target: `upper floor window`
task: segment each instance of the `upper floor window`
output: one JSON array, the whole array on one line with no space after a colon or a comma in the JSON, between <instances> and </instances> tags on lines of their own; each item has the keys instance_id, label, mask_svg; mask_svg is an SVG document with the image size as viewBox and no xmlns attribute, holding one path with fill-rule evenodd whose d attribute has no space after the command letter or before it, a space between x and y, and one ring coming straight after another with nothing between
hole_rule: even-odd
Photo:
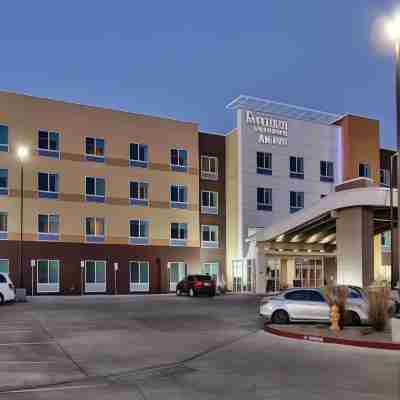
<instances>
[{"instance_id":1,"label":"upper floor window","mask_svg":"<svg viewBox=\"0 0 400 400\"><path fill-rule=\"evenodd\" d=\"M145 182L134 181L130 182L130 204L134 205L143 206L148 206L149 201L148 198L148 183L146 182Z\"/></svg>"},{"instance_id":2,"label":"upper floor window","mask_svg":"<svg viewBox=\"0 0 400 400\"><path fill-rule=\"evenodd\" d=\"M9 143L8 126L2 125L0 125L0 151L7 152L9 151Z\"/></svg>"},{"instance_id":3,"label":"upper floor window","mask_svg":"<svg viewBox=\"0 0 400 400\"><path fill-rule=\"evenodd\" d=\"M50 132L42 130L38 130L38 154L41 156L45 156L55 158L60 158L59 133L57 132Z\"/></svg>"},{"instance_id":4,"label":"upper floor window","mask_svg":"<svg viewBox=\"0 0 400 400\"><path fill-rule=\"evenodd\" d=\"M292 191L290 193L290 212L292 213L300 210L304 208L304 192L300 192Z\"/></svg>"},{"instance_id":5,"label":"upper floor window","mask_svg":"<svg viewBox=\"0 0 400 400\"><path fill-rule=\"evenodd\" d=\"M3 240L8 238L8 213L6 212L0 212L0 239L2 239Z\"/></svg>"},{"instance_id":6,"label":"upper floor window","mask_svg":"<svg viewBox=\"0 0 400 400\"><path fill-rule=\"evenodd\" d=\"M272 154L267 152L257 152L257 173L259 174L268 175L272 175Z\"/></svg>"},{"instance_id":7,"label":"upper floor window","mask_svg":"<svg viewBox=\"0 0 400 400\"><path fill-rule=\"evenodd\" d=\"M219 232L219 227L216 225L202 225L201 228L201 246L205 248L215 248L219 247L219 238L218 240Z\"/></svg>"},{"instance_id":8,"label":"upper floor window","mask_svg":"<svg viewBox=\"0 0 400 400\"><path fill-rule=\"evenodd\" d=\"M334 180L334 166L333 162L329 161L320 161L320 180L324 182L333 182Z\"/></svg>"},{"instance_id":9,"label":"upper floor window","mask_svg":"<svg viewBox=\"0 0 400 400\"><path fill-rule=\"evenodd\" d=\"M38 214L38 240L58 240L59 236L59 214Z\"/></svg>"},{"instance_id":10,"label":"upper floor window","mask_svg":"<svg viewBox=\"0 0 400 400\"><path fill-rule=\"evenodd\" d=\"M0 169L0 195L8 195L8 170L6 169Z\"/></svg>"},{"instance_id":11,"label":"upper floor window","mask_svg":"<svg viewBox=\"0 0 400 400\"><path fill-rule=\"evenodd\" d=\"M304 179L304 161L303 157L299 157L291 156L290 159L290 177L293 178Z\"/></svg>"},{"instance_id":12,"label":"upper floor window","mask_svg":"<svg viewBox=\"0 0 400 400\"><path fill-rule=\"evenodd\" d=\"M99 138L87 137L85 139L85 147L86 159L90 161L103 162L104 162L105 152L105 143L104 139Z\"/></svg>"},{"instance_id":13,"label":"upper floor window","mask_svg":"<svg viewBox=\"0 0 400 400\"><path fill-rule=\"evenodd\" d=\"M133 220L129 221L130 226L130 230L129 243L132 244L147 244L149 240L149 222L145 220L135 219L137 220Z\"/></svg>"},{"instance_id":14,"label":"upper floor window","mask_svg":"<svg viewBox=\"0 0 400 400\"><path fill-rule=\"evenodd\" d=\"M390 185L390 170L386 169L380 169L380 183L382 186L389 187Z\"/></svg>"},{"instance_id":15,"label":"upper floor window","mask_svg":"<svg viewBox=\"0 0 400 400\"><path fill-rule=\"evenodd\" d=\"M382 250L386 252L391 250L391 232L389 231L387 231L381 234L381 242Z\"/></svg>"},{"instance_id":16,"label":"upper floor window","mask_svg":"<svg viewBox=\"0 0 400 400\"><path fill-rule=\"evenodd\" d=\"M257 209L259 210L268 211L272 211L272 189L270 188L257 188Z\"/></svg>"},{"instance_id":17,"label":"upper floor window","mask_svg":"<svg viewBox=\"0 0 400 400\"><path fill-rule=\"evenodd\" d=\"M202 155L201 158L201 178L204 179L218 180L218 158L214 156L210 156Z\"/></svg>"},{"instance_id":18,"label":"upper floor window","mask_svg":"<svg viewBox=\"0 0 400 400\"><path fill-rule=\"evenodd\" d=\"M187 223L171 223L170 228L170 244L174 246L178 245L185 245L188 235L188 227Z\"/></svg>"},{"instance_id":19,"label":"upper floor window","mask_svg":"<svg viewBox=\"0 0 400 400\"><path fill-rule=\"evenodd\" d=\"M129 162L131 167L138 167L147 168L148 166L149 159L148 154L148 145L146 144L131 143L130 146L130 158Z\"/></svg>"},{"instance_id":20,"label":"upper floor window","mask_svg":"<svg viewBox=\"0 0 400 400\"><path fill-rule=\"evenodd\" d=\"M359 166L359 176L361 177L365 177L369 178L370 176L370 168L368 163L360 163Z\"/></svg>"},{"instance_id":21,"label":"upper floor window","mask_svg":"<svg viewBox=\"0 0 400 400\"><path fill-rule=\"evenodd\" d=\"M104 218L94 217L86 217L85 220L85 237L87 242L103 242L105 237L105 220Z\"/></svg>"},{"instance_id":22,"label":"upper floor window","mask_svg":"<svg viewBox=\"0 0 400 400\"><path fill-rule=\"evenodd\" d=\"M182 185L171 185L170 190L170 195L171 207L174 208L187 208L187 187Z\"/></svg>"},{"instance_id":23,"label":"upper floor window","mask_svg":"<svg viewBox=\"0 0 400 400\"><path fill-rule=\"evenodd\" d=\"M210 214L217 215L218 213L218 192L208 191L202 191L201 196L201 212L204 214Z\"/></svg>"},{"instance_id":24,"label":"upper floor window","mask_svg":"<svg viewBox=\"0 0 400 400\"><path fill-rule=\"evenodd\" d=\"M91 177L86 177L85 180L85 187L86 201L103 202L105 201L105 179L103 178Z\"/></svg>"},{"instance_id":25,"label":"upper floor window","mask_svg":"<svg viewBox=\"0 0 400 400\"><path fill-rule=\"evenodd\" d=\"M171 165L171 169L175 171L178 171L187 172L188 162L187 150L183 149L171 149L170 160Z\"/></svg>"},{"instance_id":26,"label":"upper floor window","mask_svg":"<svg viewBox=\"0 0 400 400\"><path fill-rule=\"evenodd\" d=\"M38 192L40 198L49 198L54 199L58 198L59 192L59 176L57 173L39 172L38 175Z\"/></svg>"}]
</instances>

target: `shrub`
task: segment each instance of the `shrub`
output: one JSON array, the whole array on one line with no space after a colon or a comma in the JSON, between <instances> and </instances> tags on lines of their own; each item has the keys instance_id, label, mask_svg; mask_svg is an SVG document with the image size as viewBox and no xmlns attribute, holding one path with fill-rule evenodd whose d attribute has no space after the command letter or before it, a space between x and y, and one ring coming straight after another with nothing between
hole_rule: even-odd
<instances>
[{"instance_id":1,"label":"shrub","mask_svg":"<svg viewBox=\"0 0 400 400\"><path fill-rule=\"evenodd\" d=\"M368 300L369 306L368 311L369 321L372 326L376 331L380 332L384 330L387 324L389 317L389 308L390 292L388 288L384 287L370 287L367 292L368 294Z\"/></svg>"}]
</instances>

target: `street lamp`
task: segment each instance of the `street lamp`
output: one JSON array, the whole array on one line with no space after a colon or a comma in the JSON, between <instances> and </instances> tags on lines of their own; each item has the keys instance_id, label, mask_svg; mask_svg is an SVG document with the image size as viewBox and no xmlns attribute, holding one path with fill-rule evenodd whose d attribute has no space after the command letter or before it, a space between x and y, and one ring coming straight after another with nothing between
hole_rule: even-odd
<instances>
[{"instance_id":1,"label":"street lamp","mask_svg":"<svg viewBox=\"0 0 400 400\"><path fill-rule=\"evenodd\" d=\"M396 70L395 75L396 79L395 82L396 108L397 142L397 150L400 151L400 14L397 14L393 19L386 21L386 29L388 37L395 44L395 52ZM395 240L394 233L396 232L394 228L395 225L392 219L391 253L392 251L392 275L391 284L393 289L398 284L400 276L399 265L399 261L400 253L399 249L400 241L400 226L399 226L400 208L400 157L397 156L397 184L393 183L397 186L398 193L397 216L397 240ZM393 170L393 159L391 159L391 166ZM394 251L396 251L397 257L394 257Z\"/></svg>"},{"instance_id":2,"label":"street lamp","mask_svg":"<svg viewBox=\"0 0 400 400\"><path fill-rule=\"evenodd\" d=\"M24 290L23 269L23 215L24 209L23 211L24 203L23 205L24 197L24 180L23 165L29 155L29 150L27 146L20 145L17 150L17 158L20 164L20 232L19 255L19 260L20 278L19 282L20 296L24 299L26 295L26 290ZM32 289L32 295L33 293L33 287Z\"/></svg>"}]
</instances>

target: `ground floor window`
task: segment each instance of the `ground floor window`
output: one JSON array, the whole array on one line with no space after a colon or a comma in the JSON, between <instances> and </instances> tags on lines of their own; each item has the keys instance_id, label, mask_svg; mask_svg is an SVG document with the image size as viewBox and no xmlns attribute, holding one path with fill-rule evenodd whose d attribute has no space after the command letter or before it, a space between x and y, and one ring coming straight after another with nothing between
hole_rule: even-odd
<instances>
[{"instance_id":1,"label":"ground floor window","mask_svg":"<svg viewBox=\"0 0 400 400\"><path fill-rule=\"evenodd\" d=\"M106 261L87 260L85 263L85 292L106 292Z\"/></svg>"},{"instance_id":2,"label":"ground floor window","mask_svg":"<svg viewBox=\"0 0 400 400\"><path fill-rule=\"evenodd\" d=\"M184 279L187 274L187 265L183 262L171 262L168 264L169 278L169 287L170 291L175 291L177 283L183 279Z\"/></svg>"},{"instance_id":3,"label":"ground floor window","mask_svg":"<svg viewBox=\"0 0 400 400\"><path fill-rule=\"evenodd\" d=\"M59 292L60 286L59 284L60 280L60 264L59 260L37 260L37 293L50 293Z\"/></svg>"},{"instance_id":4,"label":"ground floor window","mask_svg":"<svg viewBox=\"0 0 400 400\"><path fill-rule=\"evenodd\" d=\"M324 275L323 262L322 258L295 258L295 278L293 286L298 287L313 288L324 287Z\"/></svg>"},{"instance_id":5,"label":"ground floor window","mask_svg":"<svg viewBox=\"0 0 400 400\"><path fill-rule=\"evenodd\" d=\"M132 261L129 263L130 281L130 291L149 291L149 262L141 261Z\"/></svg>"},{"instance_id":6,"label":"ground floor window","mask_svg":"<svg viewBox=\"0 0 400 400\"><path fill-rule=\"evenodd\" d=\"M255 260L251 259L245 260L237 260L233 261L232 267L233 279L233 291L238 293L243 292L252 292L255 288Z\"/></svg>"},{"instance_id":7,"label":"ground floor window","mask_svg":"<svg viewBox=\"0 0 400 400\"><path fill-rule=\"evenodd\" d=\"M0 272L4 273L9 274L9 260L7 259L1 259L0 262Z\"/></svg>"}]
</instances>

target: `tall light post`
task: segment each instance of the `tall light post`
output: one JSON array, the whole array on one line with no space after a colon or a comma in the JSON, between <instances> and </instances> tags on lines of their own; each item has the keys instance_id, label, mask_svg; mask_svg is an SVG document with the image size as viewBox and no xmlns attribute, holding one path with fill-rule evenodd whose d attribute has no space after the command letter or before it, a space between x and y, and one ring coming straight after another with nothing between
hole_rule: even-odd
<instances>
[{"instance_id":1,"label":"tall light post","mask_svg":"<svg viewBox=\"0 0 400 400\"><path fill-rule=\"evenodd\" d=\"M20 166L20 230L19 253L19 270L20 274L19 285L19 292L20 300L24 300L26 296L26 289L24 288L23 269L23 226L24 204L24 173L23 166L25 162L29 155L29 151L28 147L20 145L17 150L17 156Z\"/></svg>"},{"instance_id":2,"label":"tall light post","mask_svg":"<svg viewBox=\"0 0 400 400\"><path fill-rule=\"evenodd\" d=\"M395 45L395 63L396 61L395 70L395 84L396 106L396 116L397 146L397 150L400 151L400 14L399 14L386 23L386 29L389 37ZM392 288L398 285L400 276L399 264L400 251L399 247L400 243L400 231L399 227L400 207L400 157L396 156L397 174L397 183L393 183L397 186L398 193L397 216L397 224L392 223L391 252L392 250L392 277L391 282ZM395 232L397 237L394 236Z\"/></svg>"}]
</instances>

